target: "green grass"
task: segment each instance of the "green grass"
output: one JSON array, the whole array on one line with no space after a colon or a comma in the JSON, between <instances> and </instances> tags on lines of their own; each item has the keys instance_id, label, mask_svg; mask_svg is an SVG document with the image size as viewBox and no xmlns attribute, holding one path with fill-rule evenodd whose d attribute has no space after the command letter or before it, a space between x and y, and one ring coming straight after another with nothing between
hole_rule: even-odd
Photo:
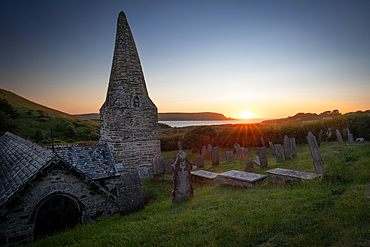
<instances>
[{"instance_id":1,"label":"green grass","mask_svg":"<svg viewBox=\"0 0 370 247\"><path fill-rule=\"evenodd\" d=\"M347 147L343 150L336 142L328 143L324 142L320 148L326 169L325 177L303 183L277 184L267 183L262 186L249 189L216 184L194 183L194 197L175 205L171 204L172 181L142 180L143 189L147 204L142 211L126 216L118 216L100 221L93 224L80 226L73 230L35 242L30 246L370 246L370 203L368 198L370 177L370 145ZM298 145L298 157L276 164L269 152L269 169L277 167L313 172L313 165L307 145ZM224 160L226 150L221 150L220 164L215 170L221 172L233 169L244 170L244 165L236 161L227 164ZM252 172L265 174L265 171L255 166ZM176 152L166 152L161 154L168 159ZM187 151L191 160L197 155ZM252 149L252 155L256 155L256 150Z\"/></svg>"}]
</instances>

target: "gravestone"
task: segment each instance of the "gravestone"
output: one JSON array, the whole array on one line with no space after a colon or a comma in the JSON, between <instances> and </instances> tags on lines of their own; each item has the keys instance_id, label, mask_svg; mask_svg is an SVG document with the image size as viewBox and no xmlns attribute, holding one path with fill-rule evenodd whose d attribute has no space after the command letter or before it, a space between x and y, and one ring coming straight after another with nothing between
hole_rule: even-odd
<instances>
[{"instance_id":1,"label":"gravestone","mask_svg":"<svg viewBox=\"0 0 370 247\"><path fill-rule=\"evenodd\" d=\"M212 146L213 145L209 144L207 146L208 155L211 155L212 151Z\"/></svg>"},{"instance_id":2,"label":"gravestone","mask_svg":"<svg viewBox=\"0 0 370 247\"><path fill-rule=\"evenodd\" d=\"M241 151L241 156L243 159L244 155L244 150L245 148L244 147L240 147Z\"/></svg>"},{"instance_id":3,"label":"gravestone","mask_svg":"<svg viewBox=\"0 0 370 247\"><path fill-rule=\"evenodd\" d=\"M256 156L256 158L253 162L260 166L260 160L259 156Z\"/></svg>"},{"instance_id":4,"label":"gravestone","mask_svg":"<svg viewBox=\"0 0 370 247\"><path fill-rule=\"evenodd\" d=\"M275 156L275 149L273 143L269 141L269 145L272 152L272 155Z\"/></svg>"},{"instance_id":5,"label":"gravestone","mask_svg":"<svg viewBox=\"0 0 370 247\"><path fill-rule=\"evenodd\" d=\"M233 152L237 153L237 151L240 147L240 144L236 143L234 144L234 148Z\"/></svg>"},{"instance_id":6,"label":"gravestone","mask_svg":"<svg viewBox=\"0 0 370 247\"><path fill-rule=\"evenodd\" d=\"M351 134L348 127L347 127L348 141L348 145L352 145L353 143L353 134Z\"/></svg>"},{"instance_id":7,"label":"gravestone","mask_svg":"<svg viewBox=\"0 0 370 247\"><path fill-rule=\"evenodd\" d=\"M242 156L242 149L239 144L235 147L236 151L237 157L240 163Z\"/></svg>"},{"instance_id":8,"label":"gravestone","mask_svg":"<svg viewBox=\"0 0 370 247\"><path fill-rule=\"evenodd\" d=\"M287 160L291 158L290 149L291 151L290 142L290 141L288 137L286 136L288 135L285 135L284 140L284 156L285 160Z\"/></svg>"},{"instance_id":9,"label":"gravestone","mask_svg":"<svg viewBox=\"0 0 370 247\"><path fill-rule=\"evenodd\" d=\"M145 179L150 177L150 175L147 167L138 167L137 170L138 174L140 178L141 179Z\"/></svg>"},{"instance_id":10,"label":"gravestone","mask_svg":"<svg viewBox=\"0 0 370 247\"><path fill-rule=\"evenodd\" d=\"M197 158L197 167L199 168L203 168L204 166L204 157L202 155L198 155Z\"/></svg>"},{"instance_id":11,"label":"gravestone","mask_svg":"<svg viewBox=\"0 0 370 247\"><path fill-rule=\"evenodd\" d=\"M267 151L265 146L262 147L261 148L260 146L259 151L260 167L263 168L267 167L268 166Z\"/></svg>"},{"instance_id":12,"label":"gravestone","mask_svg":"<svg viewBox=\"0 0 370 247\"><path fill-rule=\"evenodd\" d=\"M191 178L191 173L192 167L190 163L186 157L186 153L184 151L180 150L176 155L176 160L174 164L172 166L173 180L172 203L172 204L180 202L188 198L193 196L193 190Z\"/></svg>"},{"instance_id":13,"label":"gravestone","mask_svg":"<svg viewBox=\"0 0 370 247\"><path fill-rule=\"evenodd\" d=\"M178 150L182 150L182 146L180 141L179 140L177 144L178 146Z\"/></svg>"},{"instance_id":14,"label":"gravestone","mask_svg":"<svg viewBox=\"0 0 370 247\"><path fill-rule=\"evenodd\" d=\"M313 160L314 168L315 166L316 173L321 174L323 174L325 171L324 166L318 146L316 139L316 137L310 132L308 132L308 136L307 137L310 150Z\"/></svg>"},{"instance_id":15,"label":"gravestone","mask_svg":"<svg viewBox=\"0 0 370 247\"><path fill-rule=\"evenodd\" d=\"M219 165L219 147L217 146L215 147L213 147L212 150L212 154L211 158L212 162L212 166L217 165Z\"/></svg>"},{"instance_id":16,"label":"gravestone","mask_svg":"<svg viewBox=\"0 0 370 247\"><path fill-rule=\"evenodd\" d=\"M274 146L275 152L276 162L278 163L283 162L283 153L281 144L275 144Z\"/></svg>"},{"instance_id":17,"label":"gravestone","mask_svg":"<svg viewBox=\"0 0 370 247\"><path fill-rule=\"evenodd\" d=\"M289 138L290 142L291 150L291 155L292 157L296 157L297 156L297 152L295 138L293 137L294 138Z\"/></svg>"},{"instance_id":18,"label":"gravestone","mask_svg":"<svg viewBox=\"0 0 370 247\"><path fill-rule=\"evenodd\" d=\"M245 171L246 171L253 168L253 162L248 159L248 155L251 153L248 151L248 148L245 148L244 151L245 167Z\"/></svg>"},{"instance_id":19,"label":"gravestone","mask_svg":"<svg viewBox=\"0 0 370 247\"><path fill-rule=\"evenodd\" d=\"M233 152L231 151L226 151L226 162L228 163L233 161Z\"/></svg>"},{"instance_id":20,"label":"gravestone","mask_svg":"<svg viewBox=\"0 0 370 247\"><path fill-rule=\"evenodd\" d=\"M172 169L172 165L173 165L176 159L176 155L167 160L165 160L165 173L171 173Z\"/></svg>"},{"instance_id":21,"label":"gravestone","mask_svg":"<svg viewBox=\"0 0 370 247\"><path fill-rule=\"evenodd\" d=\"M165 173L165 165L163 157L162 158L160 154L159 154L155 155L155 156L153 160L153 163L154 175L162 174Z\"/></svg>"},{"instance_id":22,"label":"gravestone","mask_svg":"<svg viewBox=\"0 0 370 247\"><path fill-rule=\"evenodd\" d=\"M323 131L321 130L320 129L318 140L318 146L319 148L322 140L322 135Z\"/></svg>"},{"instance_id":23,"label":"gravestone","mask_svg":"<svg viewBox=\"0 0 370 247\"><path fill-rule=\"evenodd\" d=\"M207 156L207 150L206 146L202 146L201 154L203 157Z\"/></svg>"},{"instance_id":24,"label":"gravestone","mask_svg":"<svg viewBox=\"0 0 370 247\"><path fill-rule=\"evenodd\" d=\"M339 145L344 148L344 145L342 137L339 131L340 130L336 130L336 134Z\"/></svg>"},{"instance_id":25,"label":"gravestone","mask_svg":"<svg viewBox=\"0 0 370 247\"><path fill-rule=\"evenodd\" d=\"M264 140L263 136L261 136L261 142L262 146L265 146L265 138Z\"/></svg>"}]
</instances>

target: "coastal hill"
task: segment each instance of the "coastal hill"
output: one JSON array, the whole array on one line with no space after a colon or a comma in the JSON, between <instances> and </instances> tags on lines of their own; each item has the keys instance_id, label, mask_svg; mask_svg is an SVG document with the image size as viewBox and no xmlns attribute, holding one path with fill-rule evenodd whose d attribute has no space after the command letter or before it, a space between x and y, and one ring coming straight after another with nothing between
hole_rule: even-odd
<instances>
[{"instance_id":1,"label":"coastal hill","mask_svg":"<svg viewBox=\"0 0 370 247\"><path fill-rule=\"evenodd\" d=\"M158 113L158 120L161 121L210 121L215 120L213 121L226 120L234 120L236 119L226 117L222 114L220 113L206 112L201 112L197 113ZM99 119L99 113L92 113L88 114L74 115L76 116L87 119Z\"/></svg>"}]
</instances>

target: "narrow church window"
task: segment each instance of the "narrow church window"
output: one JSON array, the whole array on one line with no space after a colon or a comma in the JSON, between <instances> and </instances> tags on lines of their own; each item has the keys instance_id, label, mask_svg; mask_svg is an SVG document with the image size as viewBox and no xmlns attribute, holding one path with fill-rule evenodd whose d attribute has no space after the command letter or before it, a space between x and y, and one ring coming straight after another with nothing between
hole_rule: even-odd
<instances>
[{"instance_id":1,"label":"narrow church window","mask_svg":"<svg viewBox=\"0 0 370 247\"><path fill-rule=\"evenodd\" d=\"M140 102L138 96L136 96L134 100L134 106L137 107L141 107Z\"/></svg>"}]
</instances>

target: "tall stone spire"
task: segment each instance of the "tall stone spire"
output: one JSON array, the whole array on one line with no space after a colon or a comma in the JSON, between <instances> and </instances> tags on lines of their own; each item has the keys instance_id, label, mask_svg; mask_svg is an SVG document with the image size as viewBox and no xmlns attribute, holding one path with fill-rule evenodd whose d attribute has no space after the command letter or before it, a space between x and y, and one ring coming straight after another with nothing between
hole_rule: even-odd
<instances>
[{"instance_id":1,"label":"tall stone spire","mask_svg":"<svg viewBox=\"0 0 370 247\"><path fill-rule=\"evenodd\" d=\"M160 143L158 135L158 121L157 108L149 97L140 61L131 30L128 24L125 13L120 11L117 23L117 28L115 45L110 77L106 100L100 110L100 125L101 141L107 142L111 150L116 163L126 170L134 170L138 168L147 167L150 173L153 173L152 163L154 156L160 152Z\"/></svg>"}]
</instances>

